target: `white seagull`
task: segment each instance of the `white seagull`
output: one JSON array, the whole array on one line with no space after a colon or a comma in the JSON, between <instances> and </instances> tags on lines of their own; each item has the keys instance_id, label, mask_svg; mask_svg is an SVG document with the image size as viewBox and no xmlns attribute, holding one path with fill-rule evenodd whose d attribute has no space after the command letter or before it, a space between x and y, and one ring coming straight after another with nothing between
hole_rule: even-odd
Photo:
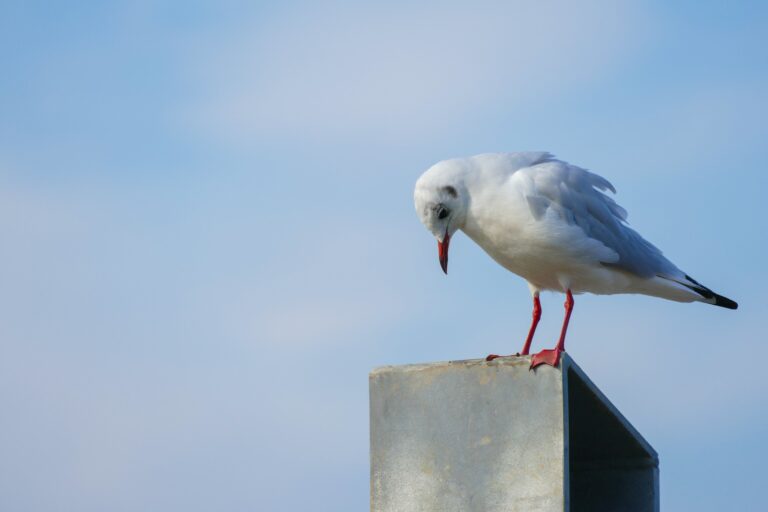
<instances>
[{"instance_id":1,"label":"white seagull","mask_svg":"<svg viewBox=\"0 0 768 512\"><path fill-rule=\"evenodd\" d=\"M573 305L573 294L588 292L596 294L638 293L680 302L699 301L731 309L737 309L737 303L712 291L692 278L663 256L662 252L626 224L627 212L604 192L615 190L610 182L598 175L555 158L547 151L485 154L442 161L429 168L417 181L414 194L416 211L421 221L437 240L440 265L447 275L449 243L455 232L461 230L481 247L500 265L527 280L533 297L533 320L520 355L527 355L541 314L539 294L543 289L566 293L565 315L559 340L554 349L542 351L532 357L531 369L541 364L558 365ZM488 361L500 356L488 355Z\"/></svg>"}]
</instances>

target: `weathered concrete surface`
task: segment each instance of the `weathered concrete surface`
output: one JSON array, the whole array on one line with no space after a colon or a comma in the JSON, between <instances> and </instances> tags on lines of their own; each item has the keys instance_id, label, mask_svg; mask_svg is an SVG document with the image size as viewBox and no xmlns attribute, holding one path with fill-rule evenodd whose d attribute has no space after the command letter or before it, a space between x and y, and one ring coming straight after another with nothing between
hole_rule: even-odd
<instances>
[{"instance_id":1,"label":"weathered concrete surface","mask_svg":"<svg viewBox=\"0 0 768 512\"><path fill-rule=\"evenodd\" d=\"M542 367L529 372L529 357L501 358L489 363L479 360L379 368L370 373L371 425L371 510L375 512L520 512L587 510L658 511L658 478L656 453L593 385L568 356L563 357L560 368ZM579 420L575 429L569 422L569 415ZM576 404L577 410L569 409L569 403ZM568 453L575 448L576 459ZM569 437L572 429L578 437Z\"/></svg>"},{"instance_id":2,"label":"weathered concrete surface","mask_svg":"<svg viewBox=\"0 0 768 512\"><path fill-rule=\"evenodd\" d=\"M371 372L372 492L372 510L376 512L560 511L564 509L565 473L563 425L563 383L560 371L547 367L529 373L526 358L507 358L488 363L482 360L382 368Z\"/></svg>"}]
</instances>

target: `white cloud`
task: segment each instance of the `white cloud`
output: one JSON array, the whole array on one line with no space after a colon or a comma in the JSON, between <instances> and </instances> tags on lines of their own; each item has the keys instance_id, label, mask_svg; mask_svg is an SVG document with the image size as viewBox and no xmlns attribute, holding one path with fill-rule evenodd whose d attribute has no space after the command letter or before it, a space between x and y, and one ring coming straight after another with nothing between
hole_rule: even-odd
<instances>
[{"instance_id":1,"label":"white cloud","mask_svg":"<svg viewBox=\"0 0 768 512\"><path fill-rule=\"evenodd\" d=\"M594 79L634 45L643 18L628 3L594 2L551 2L483 3L470 5L380 5L376 7L308 7L299 12L287 11L265 24L265 28L218 46L198 60L197 70L207 84L202 108L192 115L197 123L213 134L236 140L302 134L321 139L373 134L406 136L435 130L446 123L471 122L480 112L500 104L516 104L552 95Z\"/></svg>"}]
</instances>

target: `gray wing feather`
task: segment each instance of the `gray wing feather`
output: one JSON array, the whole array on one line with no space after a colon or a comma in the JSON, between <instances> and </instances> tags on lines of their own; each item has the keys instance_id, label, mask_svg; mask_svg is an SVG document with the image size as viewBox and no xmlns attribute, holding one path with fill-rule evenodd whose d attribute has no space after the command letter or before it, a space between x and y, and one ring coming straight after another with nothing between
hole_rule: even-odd
<instances>
[{"instance_id":1,"label":"gray wing feather","mask_svg":"<svg viewBox=\"0 0 768 512\"><path fill-rule=\"evenodd\" d=\"M603 192L607 191L616 192L609 180L583 169L558 160L551 159L530 167L526 171L533 180L534 192L526 197L534 218L540 218L549 207L562 217L567 223L579 226L589 237L599 241L617 253L619 257L618 261L604 264L622 269L642 277L652 277L656 275L678 276L683 274L676 266L663 256L662 252L626 224L627 211Z\"/></svg>"}]
</instances>

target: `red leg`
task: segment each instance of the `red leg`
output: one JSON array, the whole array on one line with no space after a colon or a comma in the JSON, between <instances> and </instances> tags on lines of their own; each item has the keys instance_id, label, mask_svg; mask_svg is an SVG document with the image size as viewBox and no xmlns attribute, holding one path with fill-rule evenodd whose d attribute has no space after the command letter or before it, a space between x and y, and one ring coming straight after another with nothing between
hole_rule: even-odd
<instances>
[{"instance_id":1,"label":"red leg","mask_svg":"<svg viewBox=\"0 0 768 512\"><path fill-rule=\"evenodd\" d=\"M521 355L528 355L530 348L536 329L541 317L541 307L538 292L534 296L533 316L532 323L529 330Z\"/></svg>"},{"instance_id":2,"label":"red leg","mask_svg":"<svg viewBox=\"0 0 768 512\"><path fill-rule=\"evenodd\" d=\"M566 300L564 305L565 309L565 315L558 344L554 349L545 349L534 355L531 360L531 369L535 368L543 363L555 367L559 364L560 354L565 351L564 343L570 318L574 304L572 293L569 288L566 294Z\"/></svg>"},{"instance_id":3,"label":"red leg","mask_svg":"<svg viewBox=\"0 0 768 512\"><path fill-rule=\"evenodd\" d=\"M533 299L534 303L532 316L533 316L532 322L522 352L514 355L528 355L533 338L538 324L541 317L541 307L538 293L535 293ZM486 361L491 361L501 356L494 354L486 356Z\"/></svg>"}]
</instances>

